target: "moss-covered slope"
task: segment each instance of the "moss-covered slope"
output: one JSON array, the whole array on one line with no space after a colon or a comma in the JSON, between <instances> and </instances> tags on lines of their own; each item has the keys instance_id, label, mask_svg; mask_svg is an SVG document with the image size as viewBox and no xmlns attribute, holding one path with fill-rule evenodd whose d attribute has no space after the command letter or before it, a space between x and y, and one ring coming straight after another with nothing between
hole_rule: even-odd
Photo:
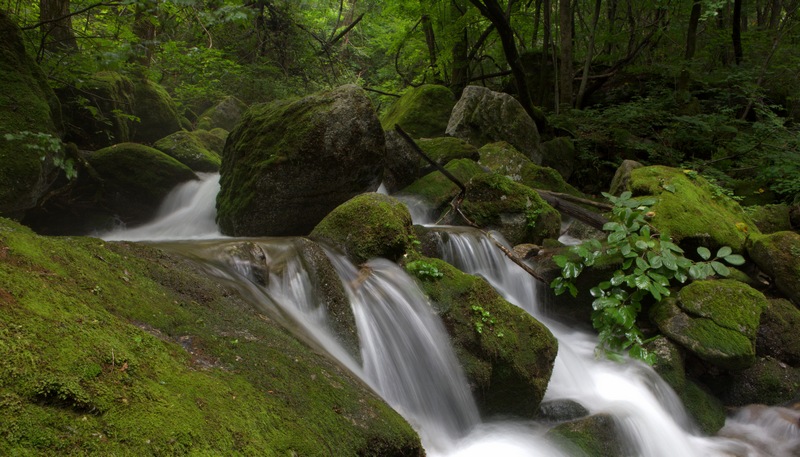
<instances>
[{"instance_id":1,"label":"moss-covered slope","mask_svg":"<svg viewBox=\"0 0 800 457\"><path fill-rule=\"evenodd\" d=\"M352 376L307 347L227 289L201 275L193 264L149 247L108 243L92 238L48 238L38 236L21 226L0 218L0 415L0 455L305 455L422 455L418 438L405 421Z\"/></svg>"}]
</instances>

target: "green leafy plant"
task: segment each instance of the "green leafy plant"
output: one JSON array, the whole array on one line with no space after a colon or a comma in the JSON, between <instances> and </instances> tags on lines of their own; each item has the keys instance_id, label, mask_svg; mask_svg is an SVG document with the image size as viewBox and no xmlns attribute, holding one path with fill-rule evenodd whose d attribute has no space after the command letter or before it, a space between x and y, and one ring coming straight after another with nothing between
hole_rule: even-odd
<instances>
[{"instance_id":1,"label":"green leafy plant","mask_svg":"<svg viewBox=\"0 0 800 457\"><path fill-rule=\"evenodd\" d=\"M473 305L471 308L476 318L474 322L477 333L482 334L484 330L485 326L493 326L496 322L494 318L489 311L485 310L482 306L478 305ZM497 333L498 338L503 336L502 332Z\"/></svg>"},{"instance_id":2,"label":"green leafy plant","mask_svg":"<svg viewBox=\"0 0 800 457\"><path fill-rule=\"evenodd\" d=\"M17 133L8 133L3 136L8 141L18 141L22 142L24 147L38 154L40 160L44 161L50 158L53 162L54 166L64 171L68 179L73 179L77 177L77 172L73 159L65 157L63 148L63 144L60 139L48 133L38 132L22 131Z\"/></svg>"},{"instance_id":3,"label":"green leafy plant","mask_svg":"<svg viewBox=\"0 0 800 457\"><path fill-rule=\"evenodd\" d=\"M605 243L593 239L570 249L570 255L556 255L553 259L561 269L561 276L552 281L551 286L557 295L567 292L576 297L578 291L574 282L586 267L591 267L600 259L619 261L620 265L611 278L592 287L589 292L594 297L592 319L593 326L599 333L600 341L598 349L611 358L619 357L619 353L627 352L631 356L653 364L655 358L644 347L646 341L636 322L644 300L649 297L657 301L670 295L669 285L675 280L682 283L690 279L703 279L713 275L726 276L730 274L730 270L723 262L733 265L744 264L744 257L733 253L731 247L721 247L714 258L706 247L697 248L697 252L702 261L695 262L683 255L684 251L665 233L658 233L647 221L654 215L650 208L656 201L654 197L632 198L630 191L618 197L608 194L602 194L613 203L612 218L603 228L608 234Z\"/></svg>"},{"instance_id":4,"label":"green leafy plant","mask_svg":"<svg viewBox=\"0 0 800 457\"><path fill-rule=\"evenodd\" d=\"M435 266L428 262L421 260L416 260L407 263L405 267L407 271L413 274L422 280L429 279L435 279L443 277L443 274Z\"/></svg>"}]
</instances>

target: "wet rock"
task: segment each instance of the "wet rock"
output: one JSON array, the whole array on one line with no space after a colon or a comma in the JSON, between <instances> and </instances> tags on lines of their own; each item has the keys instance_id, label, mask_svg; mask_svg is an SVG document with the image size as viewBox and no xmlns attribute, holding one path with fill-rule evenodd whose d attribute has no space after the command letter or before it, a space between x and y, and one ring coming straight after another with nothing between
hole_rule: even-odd
<instances>
[{"instance_id":1,"label":"wet rock","mask_svg":"<svg viewBox=\"0 0 800 457\"><path fill-rule=\"evenodd\" d=\"M751 367L738 373L726 375L714 383L714 391L726 405L741 406L752 403L757 403L773 405L791 401L796 398L800 381L800 369L791 367L777 360L768 357L758 359Z\"/></svg>"},{"instance_id":2,"label":"wet rock","mask_svg":"<svg viewBox=\"0 0 800 457\"><path fill-rule=\"evenodd\" d=\"M384 135L370 101L359 87L351 85L294 100L287 100L253 106L245 114L226 142L221 169L221 190L217 199L218 223L223 233L236 236L261 236L306 235L333 209L358 194L378 190L384 166Z\"/></svg>"},{"instance_id":3,"label":"wet rock","mask_svg":"<svg viewBox=\"0 0 800 457\"><path fill-rule=\"evenodd\" d=\"M773 278L775 286L796 305L800 305L800 234L789 231L785 231L763 236L753 236L748 240L747 251L749 255L759 268Z\"/></svg>"},{"instance_id":4,"label":"wet rock","mask_svg":"<svg viewBox=\"0 0 800 457\"><path fill-rule=\"evenodd\" d=\"M177 106L167 91L161 86L147 79L134 80L134 104L132 114L139 118L139 122L133 123L131 127L131 141L147 144L151 144L168 135L182 129L180 118L177 113Z\"/></svg>"},{"instance_id":5,"label":"wet rock","mask_svg":"<svg viewBox=\"0 0 800 457\"><path fill-rule=\"evenodd\" d=\"M553 169L557 171L565 181L569 180L576 168L577 155L574 143L572 139L565 137L558 137L542 143L543 154L542 165Z\"/></svg>"},{"instance_id":6,"label":"wet rock","mask_svg":"<svg viewBox=\"0 0 800 457\"><path fill-rule=\"evenodd\" d=\"M800 325L800 310L786 299L774 299L769 301L762 315L757 337L756 348L759 355L770 356L796 368L800 367L800 334L796 332Z\"/></svg>"},{"instance_id":7,"label":"wet rock","mask_svg":"<svg viewBox=\"0 0 800 457\"><path fill-rule=\"evenodd\" d=\"M384 129L388 131L394 129L395 124L399 125L413 138L434 137L444 135L455 101L455 95L445 86L427 84L418 87L409 89L402 97L392 104L381 119L381 123Z\"/></svg>"},{"instance_id":8,"label":"wet rock","mask_svg":"<svg viewBox=\"0 0 800 457\"><path fill-rule=\"evenodd\" d=\"M514 181L534 189L547 190L581 196L581 192L565 182L564 178L553 168L537 165L508 143L504 142L489 143L480 148L480 164L497 173L508 177Z\"/></svg>"},{"instance_id":9,"label":"wet rock","mask_svg":"<svg viewBox=\"0 0 800 457\"><path fill-rule=\"evenodd\" d=\"M154 148L172 157L193 170L200 172L214 172L219 170L221 159L219 154L210 150L196 132L190 132L182 130L169 135L155 142ZM212 138L217 139L214 135L206 134L205 139Z\"/></svg>"},{"instance_id":10,"label":"wet rock","mask_svg":"<svg viewBox=\"0 0 800 457\"><path fill-rule=\"evenodd\" d=\"M394 130L385 131L387 152L386 165L386 170L384 174L384 184L389 192L393 193L411 184L416 180L432 172L437 171L435 167L431 165L415 152L409 144ZM444 166L452 160L463 159L478 160L479 156L477 148L459 138L445 137L437 138L423 138L416 140L416 144L426 155L440 166Z\"/></svg>"},{"instance_id":11,"label":"wet rock","mask_svg":"<svg viewBox=\"0 0 800 457\"><path fill-rule=\"evenodd\" d=\"M637 161L629 160L624 160L615 173L609 188L609 193L618 197L623 192L630 189L631 174L633 170L645 166Z\"/></svg>"},{"instance_id":12,"label":"wet rock","mask_svg":"<svg viewBox=\"0 0 800 457\"><path fill-rule=\"evenodd\" d=\"M578 402L571 400L554 400L541 403L536 415L536 419L548 422L563 422L575 420L589 415L589 411Z\"/></svg>"},{"instance_id":13,"label":"wet rock","mask_svg":"<svg viewBox=\"0 0 800 457\"><path fill-rule=\"evenodd\" d=\"M601 457L630 455L629 450L625 448L624 442L619 426L610 414L595 414L594 415L560 424L547 432L545 436L555 442L572 455L581 455L589 457Z\"/></svg>"},{"instance_id":14,"label":"wet rock","mask_svg":"<svg viewBox=\"0 0 800 457\"><path fill-rule=\"evenodd\" d=\"M491 142L505 141L521 152L535 164L542 164L542 149L538 130L534 121L526 112L519 102L509 95L478 86L467 86L464 90L460 100L455 105L448 123L446 134L462 138L479 147Z\"/></svg>"},{"instance_id":15,"label":"wet rock","mask_svg":"<svg viewBox=\"0 0 800 457\"><path fill-rule=\"evenodd\" d=\"M211 130L215 128L220 128L231 131L247 109L247 105L243 102L235 97L231 96L227 96L213 106L204 111L198 118L196 124L197 129Z\"/></svg>"},{"instance_id":16,"label":"wet rock","mask_svg":"<svg viewBox=\"0 0 800 457\"><path fill-rule=\"evenodd\" d=\"M751 206L746 208L748 213L762 234L769 234L781 231L787 231L792 230L792 225L790 221L790 207L785 204L771 204L762 206Z\"/></svg>"}]
</instances>

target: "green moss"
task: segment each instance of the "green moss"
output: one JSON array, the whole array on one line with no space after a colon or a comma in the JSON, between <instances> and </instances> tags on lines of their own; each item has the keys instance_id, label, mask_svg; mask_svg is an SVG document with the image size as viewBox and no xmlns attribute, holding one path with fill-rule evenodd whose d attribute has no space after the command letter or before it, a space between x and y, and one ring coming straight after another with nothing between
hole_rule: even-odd
<instances>
[{"instance_id":1,"label":"green moss","mask_svg":"<svg viewBox=\"0 0 800 457\"><path fill-rule=\"evenodd\" d=\"M737 252L743 252L745 241L748 234L758 233L757 227L736 202L718 192L703 178L678 169L660 166L650 166L631 170L631 189L634 195L655 195L660 199L651 209L656 213L651 222L661 231L667 232L678 241L693 240L697 244L705 245L711 248L716 248L727 245Z\"/></svg>"},{"instance_id":2,"label":"green moss","mask_svg":"<svg viewBox=\"0 0 800 457\"><path fill-rule=\"evenodd\" d=\"M57 122L60 118L60 107L42 72L31 58L26 54L19 30L14 22L4 14L0 14L0 27L4 37L0 46L0 140L0 214L15 214L34 206L48 184L47 175L51 168L50 162L41 162L39 152L29 148L24 142L6 139L4 134L18 134L24 131L49 134L59 138Z\"/></svg>"},{"instance_id":3,"label":"green moss","mask_svg":"<svg viewBox=\"0 0 800 457\"><path fill-rule=\"evenodd\" d=\"M229 131L233 129L247 108L246 104L240 100L229 95L212 107L203 112L197 119L197 129L211 130L215 128L221 128Z\"/></svg>"},{"instance_id":4,"label":"green moss","mask_svg":"<svg viewBox=\"0 0 800 457\"><path fill-rule=\"evenodd\" d=\"M453 137L441 137L437 138L423 138L416 141L417 145L433 160L438 163L443 165L448 163L452 160L461 159L469 159L475 161L479 160L479 153L477 148L469 143L461 139ZM427 162L420 158L420 166L424 167L428 166Z\"/></svg>"},{"instance_id":5,"label":"green moss","mask_svg":"<svg viewBox=\"0 0 800 457\"><path fill-rule=\"evenodd\" d=\"M646 348L657 357L653 367L665 382L666 381L676 392L681 392L686 384L686 376L683 357L679 349L674 343L664 336L659 336L647 344Z\"/></svg>"},{"instance_id":6,"label":"green moss","mask_svg":"<svg viewBox=\"0 0 800 457\"><path fill-rule=\"evenodd\" d=\"M601 457L627 455L624 448L621 434L613 417L607 414L596 414L591 416L563 423L549 430L545 436L558 444L571 455L578 455L588 457Z\"/></svg>"},{"instance_id":7,"label":"green moss","mask_svg":"<svg viewBox=\"0 0 800 457\"><path fill-rule=\"evenodd\" d=\"M691 315L710 319L719 326L738 332L754 342L759 325L761 313L768 306L768 302L762 293L743 283L733 280L723 279L715 280L695 281L681 289L678 294L679 306Z\"/></svg>"},{"instance_id":8,"label":"green moss","mask_svg":"<svg viewBox=\"0 0 800 457\"><path fill-rule=\"evenodd\" d=\"M438 209L442 208L450 202L461 191L456 185L439 171L433 171L405 188L399 193L403 195L411 195L420 197L432 206ZM462 184L466 184L471 179L475 176L486 173L478 164L469 159L458 159L448 163L444 168L459 180Z\"/></svg>"},{"instance_id":9,"label":"green moss","mask_svg":"<svg viewBox=\"0 0 800 457\"><path fill-rule=\"evenodd\" d=\"M86 159L104 180L106 187L106 191L116 192L152 205L157 205L177 183L197 178L190 169L173 158L155 149L135 143L123 143L97 151Z\"/></svg>"},{"instance_id":10,"label":"green moss","mask_svg":"<svg viewBox=\"0 0 800 457\"><path fill-rule=\"evenodd\" d=\"M211 172L218 171L221 161L220 155L208 149L205 142L201 139L201 135L196 132L190 132L183 130L169 135L159 140L154 144L154 148L166 154L195 171L204 172ZM218 140L216 137L206 132L205 138Z\"/></svg>"},{"instance_id":11,"label":"green moss","mask_svg":"<svg viewBox=\"0 0 800 457\"><path fill-rule=\"evenodd\" d=\"M771 356L792 366L800 366L800 334L796 331L800 326L800 309L787 300L783 299L772 299L763 313L757 341L757 351L759 355Z\"/></svg>"},{"instance_id":12,"label":"green moss","mask_svg":"<svg viewBox=\"0 0 800 457\"><path fill-rule=\"evenodd\" d=\"M510 414L531 417L535 414L548 384L557 350L557 342L548 329L523 310L505 301L484 279L463 273L442 260L419 257L442 274L437 277L430 276L420 282L423 289L433 302L450 335L458 356L474 390L480 408L484 414Z\"/></svg>"},{"instance_id":13,"label":"green moss","mask_svg":"<svg viewBox=\"0 0 800 457\"><path fill-rule=\"evenodd\" d=\"M744 208L746 212L754 222L762 234L768 234L783 231L787 231L792 229L789 214L790 207L785 204L771 204L762 206L750 206Z\"/></svg>"},{"instance_id":14,"label":"green moss","mask_svg":"<svg viewBox=\"0 0 800 457\"><path fill-rule=\"evenodd\" d=\"M135 105L134 114L139 118L139 122L133 125L132 141L150 144L174 132L181 130L180 118L177 113L177 108L171 97L163 87L149 80L143 79L134 82L135 88Z\"/></svg>"},{"instance_id":15,"label":"green moss","mask_svg":"<svg viewBox=\"0 0 800 457\"><path fill-rule=\"evenodd\" d=\"M468 185L467 195L461 206L465 216L480 227L497 230L513 245L524 243L541 244L545 238L555 238L559 235L561 219L560 213L547 204L535 191L526 186L519 184L504 176L497 174L482 174L474 176Z\"/></svg>"},{"instance_id":16,"label":"green moss","mask_svg":"<svg viewBox=\"0 0 800 457\"><path fill-rule=\"evenodd\" d=\"M92 105L96 112L90 111L80 104L72 109L77 121L83 123L80 127L83 131L82 135L88 135L81 143L88 146L103 147L115 143L127 142L131 140L135 122L131 117L134 113L136 104L135 85L128 77L116 72L104 71L93 75L87 84L88 96ZM75 95L80 98L80 94Z\"/></svg>"},{"instance_id":17,"label":"green moss","mask_svg":"<svg viewBox=\"0 0 800 457\"><path fill-rule=\"evenodd\" d=\"M800 234L790 231L783 231L768 235L751 237L748 241L747 252L760 269L773 278L776 286L782 293L796 304L800 304Z\"/></svg>"},{"instance_id":18,"label":"green moss","mask_svg":"<svg viewBox=\"0 0 800 457\"><path fill-rule=\"evenodd\" d=\"M798 389L800 389L800 368L791 367L780 361L770 358L759 358L753 366L727 379L727 382L720 383L720 387L723 392L720 397L728 404L736 406L744 406L750 404L776 405L796 401Z\"/></svg>"},{"instance_id":19,"label":"green moss","mask_svg":"<svg viewBox=\"0 0 800 457\"><path fill-rule=\"evenodd\" d=\"M215 131L210 131L199 129L192 132L195 137L201 142L204 147L210 151L212 151L220 157L223 153L226 137L227 139L228 132L223 129L215 129Z\"/></svg>"},{"instance_id":20,"label":"green moss","mask_svg":"<svg viewBox=\"0 0 800 457\"><path fill-rule=\"evenodd\" d=\"M354 263L360 264L374 257L382 257L396 261L406 252L410 242L411 228L411 217L405 205L395 198L377 193L365 193L346 202L327 215L311 232L310 238L342 248Z\"/></svg>"},{"instance_id":21,"label":"green moss","mask_svg":"<svg viewBox=\"0 0 800 457\"><path fill-rule=\"evenodd\" d=\"M42 238L10 221L0 220L0 383L0 436L0 455L332 455L421 455L419 440L404 420L348 373L311 350L239 298L237 294L208 279L195 265L144 245L107 243L93 238Z\"/></svg>"},{"instance_id":22,"label":"green moss","mask_svg":"<svg viewBox=\"0 0 800 457\"><path fill-rule=\"evenodd\" d=\"M697 384L691 381L687 381L683 389L678 392L681 399L689 414L695 421L703 433L710 435L714 435L724 426L726 418L726 412L724 407L720 401Z\"/></svg>"},{"instance_id":23,"label":"green moss","mask_svg":"<svg viewBox=\"0 0 800 457\"><path fill-rule=\"evenodd\" d=\"M505 142L497 142L487 144L480 148L480 164L499 174L507 176L513 180L533 189L540 189L571 194L577 196L582 196L581 192L565 182L561 174L552 168L537 165L511 145Z\"/></svg>"},{"instance_id":24,"label":"green moss","mask_svg":"<svg viewBox=\"0 0 800 457\"><path fill-rule=\"evenodd\" d=\"M411 88L399 99L395 102L381 118L381 124L385 130L393 129L395 124L399 124L408 134L414 138L442 136L445 132L451 112L455 104L454 94L447 87L436 85L423 85L416 88Z\"/></svg>"}]
</instances>

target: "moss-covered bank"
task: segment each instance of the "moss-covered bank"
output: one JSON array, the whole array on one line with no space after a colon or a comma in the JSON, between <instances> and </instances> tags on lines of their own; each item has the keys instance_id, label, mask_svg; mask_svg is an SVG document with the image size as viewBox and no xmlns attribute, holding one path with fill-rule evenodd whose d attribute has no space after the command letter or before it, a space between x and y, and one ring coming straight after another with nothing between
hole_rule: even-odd
<instances>
[{"instance_id":1,"label":"moss-covered bank","mask_svg":"<svg viewBox=\"0 0 800 457\"><path fill-rule=\"evenodd\" d=\"M419 440L405 421L352 376L308 348L226 288L201 275L193 264L152 248L136 245L108 243L92 238L49 238L37 236L22 226L0 218L0 415L0 454L7 455L321 455L422 456Z\"/></svg>"}]
</instances>

